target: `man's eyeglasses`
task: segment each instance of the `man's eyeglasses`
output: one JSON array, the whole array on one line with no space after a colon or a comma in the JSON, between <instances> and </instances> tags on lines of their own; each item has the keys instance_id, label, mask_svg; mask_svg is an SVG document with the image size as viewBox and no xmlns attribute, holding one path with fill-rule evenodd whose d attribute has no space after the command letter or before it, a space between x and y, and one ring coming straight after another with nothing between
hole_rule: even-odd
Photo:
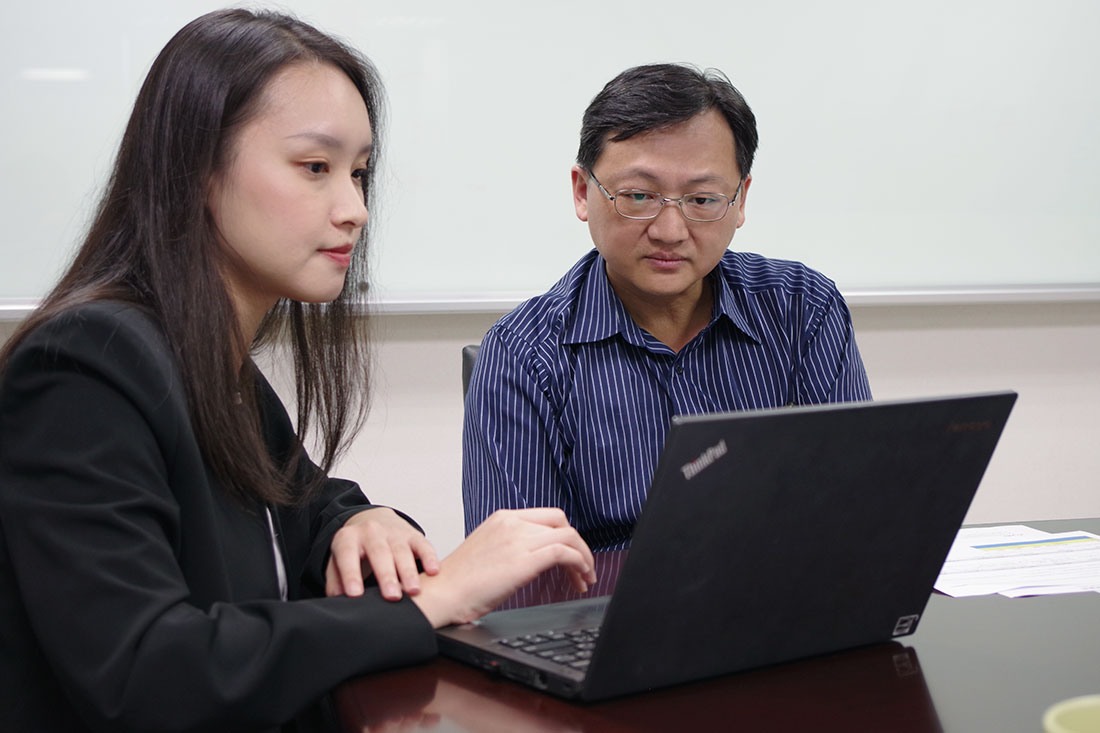
<instances>
[{"instance_id":1,"label":"man's eyeglasses","mask_svg":"<svg viewBox=\"0 0 1100 733\"><path fill-rule=\"evenodd\" d=\"M637 220L646 220L656 218L667 203L676 203L686 219L699 222L710 222L722 219L730 207L736 203L744 182L740 183L732 198L720 193L710 192L699 192L686 194L679 198L669 198L658 192L638 189L625 189L616 191L614 195L610 194L589 170L588 175L596 184L601 192L612 202L617 213L625 218Z\"/></svg>"}]
</instances>

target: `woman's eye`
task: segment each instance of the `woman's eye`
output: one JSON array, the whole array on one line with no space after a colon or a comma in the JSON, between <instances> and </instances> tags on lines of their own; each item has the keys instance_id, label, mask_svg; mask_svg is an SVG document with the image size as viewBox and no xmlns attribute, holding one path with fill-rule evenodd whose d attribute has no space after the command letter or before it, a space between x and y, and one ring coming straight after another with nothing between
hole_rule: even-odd
<instances>
[{"instance_id":1,"label":"woman's eye","mask_svg":"<svg viewBox=\"0 0 1100 733\"><path fill-rule=\"evenodd\" d=\"M321 174L327 172L328 168L327 164L323 162L310 162L306 164L307 171L308 169L310 173L317 174Z\"/></svg>"},{"instance_id":2,"label":"woman's eye","mask_svg":"<svg viewBox=\"0 0 1100 733\"><path fill-rule=\"evenodd\" d=\"M367 176L367 168L359 168L352 171L352 177L361 182L361 183L365 183Z\"/></svg>"}]
</instances>

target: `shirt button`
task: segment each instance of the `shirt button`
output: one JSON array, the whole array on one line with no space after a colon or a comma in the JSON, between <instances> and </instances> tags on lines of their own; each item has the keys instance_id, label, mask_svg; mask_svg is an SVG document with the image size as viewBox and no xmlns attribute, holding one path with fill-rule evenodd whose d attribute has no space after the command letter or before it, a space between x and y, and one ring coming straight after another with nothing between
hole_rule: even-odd
<instances>
[{"instance_id":1,"label":"shirt button","mask_svg":"<svg viewBox=\"0 0 1100 733\"><path fill-rule=\"evenodd\" d=\"M675 370L677 374L683 374L684 370L685 369L681 366L676 366Z\"/></svg>"}]
</instances>

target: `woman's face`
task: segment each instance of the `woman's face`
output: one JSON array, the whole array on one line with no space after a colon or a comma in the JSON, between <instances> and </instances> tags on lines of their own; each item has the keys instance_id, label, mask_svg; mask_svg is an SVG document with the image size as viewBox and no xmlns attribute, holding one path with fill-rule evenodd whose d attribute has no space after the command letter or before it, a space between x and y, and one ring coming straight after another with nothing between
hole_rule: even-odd
<instances>
[{"instance_id":1,"label":"woman's face","mask_svg":"<svg viewBox=\"0 0 1100 733\"><path fill-rule=\"evenodd\" d=\"M223 273L247 338L252 336L266 312L282 297L303 302L325 302L336 298L342 290L352 251L367 220L363 186L372 144L371 122L364 101L350 79L337 68L312 62L290 65L271 79L257 113L239 132L226 170L213 178L208 197L208 206L227 258Z\"/></svg>"}]
</instances>

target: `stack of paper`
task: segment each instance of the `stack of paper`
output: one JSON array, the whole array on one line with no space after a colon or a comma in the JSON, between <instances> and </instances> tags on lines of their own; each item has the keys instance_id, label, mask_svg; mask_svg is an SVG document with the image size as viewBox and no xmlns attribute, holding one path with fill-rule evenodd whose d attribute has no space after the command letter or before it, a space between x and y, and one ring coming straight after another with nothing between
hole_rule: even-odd
<instances>
[{"instance_id":1,"label":"stack of paper","mask_svg":"<svg viewBox=\"0 0 1100 733\"><path fill-rule=\"evenodd\" d=\"M945 562L935 586L936 590L954 597L995 594L1012 597L1100 591L1100 536L1086 532L1048 533L1022 525L1006 525L995 527L965 528L960 531Z\"/></svg>"}]
</instances>

